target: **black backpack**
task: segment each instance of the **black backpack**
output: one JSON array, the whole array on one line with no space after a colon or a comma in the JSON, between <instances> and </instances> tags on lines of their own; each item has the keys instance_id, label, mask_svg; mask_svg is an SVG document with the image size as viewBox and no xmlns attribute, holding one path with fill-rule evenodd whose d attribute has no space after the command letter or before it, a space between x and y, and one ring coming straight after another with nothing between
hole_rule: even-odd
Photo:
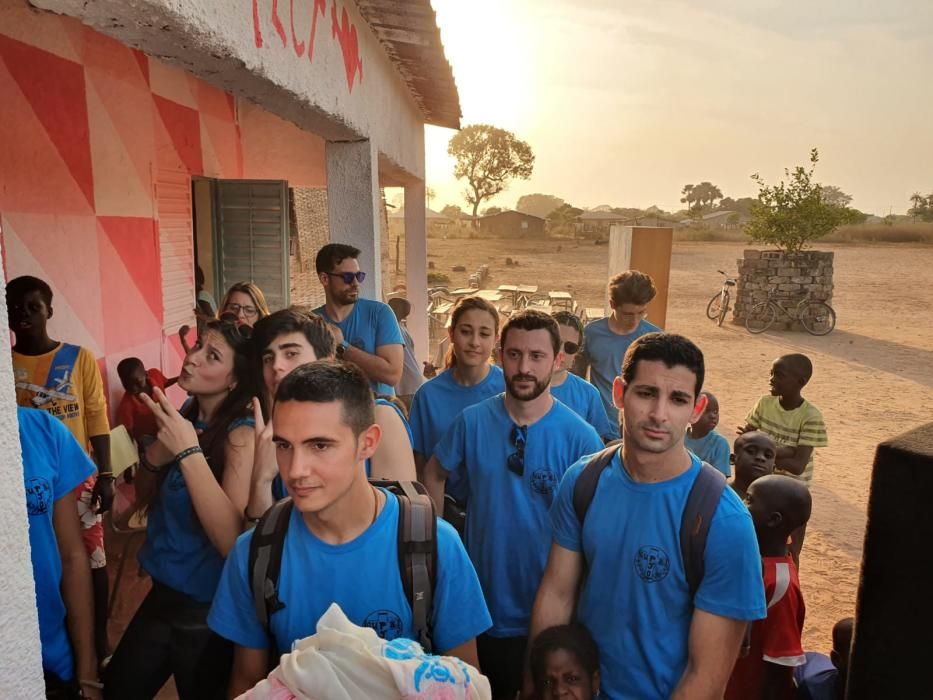
<instances>
[{"instance_id":1,"label":"black backpack","mask_svg":"<svg viewBox=\"0 0 933 700\"><path fill-rule=\"evenodd\" d=\"M701 468L688 496L680 526L680 546L691 597L695 596L704 576L704 554L711 521L726 485L725 477L717 469L702 461ZM586 465L575 483L572 499L575 514L582 528L587 512L594 497L601 474L608 467L619 448L621 441L615 441L594 456Z\"/></svg>"},{"instance_id":2,"label":"black backpack","mask_svg":"<svg viewBox=\"0 0 933 700\"><path fill-rule=\"evenodd\" d=\"M385 488L397 498L399 505L398 538L398 559L399 571L406 597L411 607L416 639L427 653L432 653L431 619L437 563L436 523L434 504L423 484L410 481L386 481L370 480L374 486ZM251 538L248 564L249 580L257 618L271 639L270 617L287 606L278 599L277 590L285 539L293 506L291 497L278 501L260 519Z\"/></svg>"}]
</instances>

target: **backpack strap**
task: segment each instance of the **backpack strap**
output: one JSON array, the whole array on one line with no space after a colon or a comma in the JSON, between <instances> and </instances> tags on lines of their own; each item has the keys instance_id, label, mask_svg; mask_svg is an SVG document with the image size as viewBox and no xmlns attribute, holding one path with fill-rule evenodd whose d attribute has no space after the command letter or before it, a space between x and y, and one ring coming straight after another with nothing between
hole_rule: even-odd
<instances>
[{"instance_id":1,"label":"backpack strap","mask_svg":"<svg viewBox=\"0 0 933 700\"><path fill-rule=\"evenodd\" d=\"M680 543L686 576L691 597L695 596L705 573L704 556L711 521L726 485L726 480L723 474L707 463L701 462L699 472L688 496L682 517L680 532Z\"/></svg>"},{"instance_id":2,"label":"backpack strap","mask_svg":"<svg viewBox=\"0 0 933 700\"><path fill-rule=\"evenodd\" d=\"M286 535L293 506L291 497L276 502L261 518L254 530L250 541L248 567L250 586L253 597L255 613L261 625L271 637L270 619L272 614L286 607L278 598L277 589Z\"/></svg>"},{"instance_id":3,"label":"backpack strap","mask_svg":"<svg viewBox=\"0 0 933 700\"><path fill-rule=\"evenodd\" d=\"M395 484L395 491L399 504L398 552L401 581L412 611L413 628L418 641L426 653L433 653L431 623L437 562L436 517L434 504L423 485L417 482L401 481Z\"/></svg>"},{"instance_id":4,"label":"backpack strap","mask_svg":"<svg viewBox=\"0 0 933 700\"><path fill-rule=\"evenodd\" d=\"M583 469L574 485L572 500L575 514L582 528L587 512L595 494L601 474L609 465L620 448L621 440L617 440L609 443L603 450L593 456Z\"/></svg>"}]
</instances>

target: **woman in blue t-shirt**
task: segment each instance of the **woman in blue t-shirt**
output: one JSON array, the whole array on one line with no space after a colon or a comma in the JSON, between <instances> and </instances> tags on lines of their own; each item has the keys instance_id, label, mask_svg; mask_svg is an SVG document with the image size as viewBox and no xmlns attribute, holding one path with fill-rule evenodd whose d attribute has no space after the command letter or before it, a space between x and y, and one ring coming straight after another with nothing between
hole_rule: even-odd
<instances>
[{"instance_id":1,"label":"woman in blue t-shirt","mask_svg":"<svg viewBox=\"0 0 933 700\"><path fill-rule=\"evenodd\" d=\"M452 309L448 331L451 343L445 362L446 370L420 387L413 398L410 419L417 472L422 479L424 467L455 418L466 408L505 391L505 385L502 370L490 361L498 336L500 319L497 308L480 296L461 297ZM462 503L466 497L466 485L454 483L448 478L446 491Z\"/></svg>"},{"instance_id":2,"label":"woman in blue t-shirt","mask_svg":"<svg viewBox=\"0 0 933 700\"><path fill-rule=\"evenodd\" d=\"M192 396L178 412L158 389L154 393L155 401L144 399L155 415L159 430L156 440L145 449L136 483L138 502L148 508L147 540L139 554L140 565L152 577L153 587L137 611L114 654L106 672L106 696L116 698L153 697L172 674L181 699L224 697L232 658L232 646L209 630L206 620L225 559L242 530L243 513L248 499L253 462L254 424L248 407L255 390L249 359L249 327L228 322L214 321L205 324L198 341L185 358L177 384Z\"/></svg>"}]
</instances>

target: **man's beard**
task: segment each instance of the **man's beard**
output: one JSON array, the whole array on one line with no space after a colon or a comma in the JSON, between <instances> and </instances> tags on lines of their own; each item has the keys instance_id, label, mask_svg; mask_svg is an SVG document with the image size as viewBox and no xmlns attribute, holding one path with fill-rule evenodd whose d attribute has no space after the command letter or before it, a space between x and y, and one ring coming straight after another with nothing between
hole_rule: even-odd
<instances>
[{"instance_id":1,"label":"man's beard","mask_svg":"<svg viewBox=\"0 0 933 700\"><path fill-rule=\"evenodd\" d=\"M536 399L547 390L550 384L550 375L544 379L539 381L530 375L515 375L510 377L507 383L507 393L518 401L530 401ZM520 393L515 389L514 384L519 381L530 381L534 382L534 386L531 390L524 393Z\"/></svg>"},{"instance_id":2,"label":"man's beard","mask_svg":"<svg viewBox=\"0 0 933 700\"><path fill-rule=\"evenodd\" d=\"M355 303L359 298L359 290L347 289L334 295L337 303L343 306L347 306Z\"/></svg>"}]
</instances>

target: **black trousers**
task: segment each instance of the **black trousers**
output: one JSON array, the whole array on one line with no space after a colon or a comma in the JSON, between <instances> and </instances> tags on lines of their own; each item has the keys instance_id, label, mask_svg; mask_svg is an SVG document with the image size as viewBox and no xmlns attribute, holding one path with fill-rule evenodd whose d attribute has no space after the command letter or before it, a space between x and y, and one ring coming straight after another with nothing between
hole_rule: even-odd
<instances>
[{"instance_id":1,"label":"black trousers","mask_svg":"<svg viewBox=\"0 0 933 700\"><path fill-rule=\"evenodd\" d=\"M514 700L515 696L522 688L523 670L528 639L527 636L499 638L484 634L477 638L477 649L481 672L489 678L493 700Z\"/></svg>"},{"instance_id":2,"label":"black trousers","mask_svg":"<svg viewBox=\"0 0 933 700\"><path fill-rule=\"evenodd\" d=\"M114 653L105 673L105 698L117 700L153 698L170 676L174 677L180 700L225 698L232 664L233 644L209 630L206 621L211 604L194 601L189 596L153 581L153 588L141 604Z\"/></svg>"}]
</instances>

